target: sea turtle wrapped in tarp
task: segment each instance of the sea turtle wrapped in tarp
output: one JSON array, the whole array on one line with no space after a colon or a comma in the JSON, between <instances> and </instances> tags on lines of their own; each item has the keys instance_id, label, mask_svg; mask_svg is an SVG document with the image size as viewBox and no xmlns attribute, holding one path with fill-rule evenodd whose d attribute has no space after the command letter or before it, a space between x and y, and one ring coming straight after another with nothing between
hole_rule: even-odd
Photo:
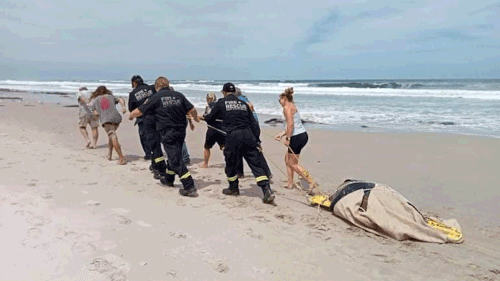
<instances>
[{"instance_id":1,"label":"sea turtle wrapped in tarp","mask_svg":"<svg viewBox=\"0 0 500 281\"><path fill-rule=\"evenodd\" d=\"M457 221L453 219L442 221L436 218L430 217L426 217L412 204L400 194L390 187L382 184L364 181L352 180L346 180L329 199L330 210L337 216L365 230L376 234L390 237L400 241L409 239L427 242L440 243L461 243L463 240L461 229Z\"/></svg>"}]
</instances>

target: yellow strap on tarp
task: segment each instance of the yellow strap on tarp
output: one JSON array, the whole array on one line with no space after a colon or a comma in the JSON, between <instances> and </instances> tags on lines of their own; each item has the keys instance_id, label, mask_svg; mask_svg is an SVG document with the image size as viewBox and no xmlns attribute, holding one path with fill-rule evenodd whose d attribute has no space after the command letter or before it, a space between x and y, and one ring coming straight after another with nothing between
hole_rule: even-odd
<instances>
[{"instance_id":1,"label":"yellow strap on tarp","mask_svg":"<svg viewBox=\"0 0 500 281\"><path fill-rule=\"evenodd\" d=\"M458 241L463 238L462 237L462 233L457 229L452 227L450 227L440 222L434 220L430 218L427 218L427 224L431 226L435 229L440 231L446 234L448 238L449 238L454 241Z\"/></svg>"},{"instance_id":2,"label":"yellow strap on tarp","mask_svg":"<svg viewBox=\"0 0 500 281\"><path fill-rule=\"evenodd\" d=\"M181 179L185 179L189 177L190 176L191 176L190 172L185 173L184 175L182 175L180 179L183 180Z\"/></svg>"},{"instance_id":3,"label":"yellow strap on tarp","mask_svg":"<svg viewBox=\"0 0 500 281\"><path fill-rule=\"evenodd\" d=\"M237 176L232 176L234 177L229 177L227 178L229 182L236 181L237 180Z\"/></svg>"},{"instance_id":4,"label":"yellow strap on tarp","mask_svg":"<svg viewBox=\"0 0 500 281\"><path fill-rule=\"evenodd\" d=\"M167 170L166 173L170 175L175 175L175 172L170 170Z\"/></svg>"},{"instance_id":5,"label":"yellow strap on tarp","mask_svg":"<svg viewBox=\"0 0 500 281\"><path fill-rule=\"evenodd\" d=\"M331 202L327 196L325 195L317 195L309 197L309 201L311 205L320 205L327 208L330 208L331 204Z\"/></svg>"}]
</instances>

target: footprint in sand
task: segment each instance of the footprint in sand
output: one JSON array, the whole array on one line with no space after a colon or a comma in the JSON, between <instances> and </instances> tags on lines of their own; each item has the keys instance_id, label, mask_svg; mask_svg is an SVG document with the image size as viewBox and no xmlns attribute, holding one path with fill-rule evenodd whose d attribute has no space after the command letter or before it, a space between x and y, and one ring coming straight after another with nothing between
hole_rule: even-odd
<instances>
[{"instance_id":1,"label":"footprint in sand","mask_svg":"<svg viewBox=\"0 0 500 281\"><path fill-rule=\"evenodd\" d=\"M204 263L205 262L211 265L212 265L213 269L218 272L221 273L227 273L229 270L229 266L225 264L225 262L219 259L213 258L214 257L209 257L204 259Z\"/></svg>"},{"instance_id":2,"label":"footprint in sand","mask_svg":"<svg viewBox=\"0 0 500 281\"><path fill-rule=\"evenodd\" d=\"M264 223L269 223L267 222L271 221L264 216L257 215L255 216L251 216L250 219Z\"/></svg>"},{"instance_id":3,"label":"footprint in sand","mask_svg":"<svg viewBox=\"0 0 500 281\"><path fill-rule=\"evenodd\" d=\"M117 244L112 240L105 240L107 241L102 241L99 246L100 246L101 249L105 251L108 251L117 247Z\"/></svg>"},{"instance_id":4,"label":"footprint in sand","mask_svg":"<svg viewBox=\"0 0 500 281\"><path fill-rule=\"evenodd\" d=\"M119 224L126 225L130 225L132 222L132 220L122 215L116 214L114 216L115 222L116 220Z\"/></svg>"},{"instance_id":5,"label":"footprint in sand","mask_svg":"<svg viewBox=\"0 0 500 281\"><path fill-rule=\"evenodd\" d=\"M27 234L28 238L35 240L39 239L42 235L42 230L38 228L30 228L29 230L28 228Z\"/></svg>"},{"instance_id":6,"label":"footprint in sand","mask_svg":"<svg viewBox=\"0 0 500 281\"><path fill-rule=\"evenodd\" d=\"M107 277L108 280L115 281L123 281L127 280L126 275L130 270L130 266L128 262L122 258L112 254L108 254L108 255L101 257L96 258L89 264L87 269L90 271L94 271Z\"/></svg>"},{"instance_id":7,"label":"footprint in sand","mask_svg":"<svg viewBox=\"0 0 500 281\"><path fill-rule=\"evenodd\" d=\"M50 220L39 215L32 215L28 217L26 221L30 224L30 225L35 226L41 227L50 222Z\"/></svg>"},{"instance_id":8,"label":"footprint in sand","mask_svg":"<svg viewBox=\"0 0 500 281\"><path fill-rule=\"evenodd\" d=\"M95 200L89 200L83 203L84 204L91 207L95 207L101 205L101 203Z\"/></svg>"},{"instance_id":9,"label":"footprint in sand","mask_svg":"<svg viewBox=\"0 0 500 281\"><path fill-rule=\"evenodd\" d=\"M308 233L309 235L323 240L326 241L330 240L332 237L328 234L324 232L315 230L316 231L311 231Z\"/></svg>"},{"instance_id":10,"label":"footprint in sand","mask_svg":"<svg viewBox=\"0 0 500 281\"><path fill-rule=\"evenodd\" d=\"M42 196L40 197L47 200L52 198L53 196L54 195L50 192L47 192L43 193L39 196Z\"/></svg>"},{"instance_id":11,"label":"footprint in sand","mask_svg":"<svg viewBox=\"0 0 500 281\"><path fill-rule=\"evenodd\" d=\"M72 244L72 250L80 254L84 255L88 255L93 254L96 250L97 248L93 244L89 242L85 242L77 241Z\"/></svg>"},{"instance_id":12,"label":"footprint in sand","mask_svg":"<svg viewBox=\"0 0 500 281\"><path fill-rule=\"evenodd\" d=\"M289 215L281 213L279 213L275 215L276 218L281 220L286 223L290 225L294 225L295 223L295 221L293 217Z\"/></svg>"},{"instance_id":13,"label":"footprint in sand","mask_svg":"<svg viewBox=\"0 0 500 281\"><path fill-rule=\"evenodd\" d=\"M170 236L177 238L187 239L187 234L186 234L179 232L170 232Z\"/></svg>"},{"instance_id":14,"label":"footprint in sand","mask_svg":"<svg viewBox=\"0 0 500 281\"><path fill-rule=\"evenodd\" d=\"M255 233L253 230L254 229L248 228L246 232L246 234L253 238L260 240L264 239L263 238L263 235Z\"/></svg>"}]
</instances>

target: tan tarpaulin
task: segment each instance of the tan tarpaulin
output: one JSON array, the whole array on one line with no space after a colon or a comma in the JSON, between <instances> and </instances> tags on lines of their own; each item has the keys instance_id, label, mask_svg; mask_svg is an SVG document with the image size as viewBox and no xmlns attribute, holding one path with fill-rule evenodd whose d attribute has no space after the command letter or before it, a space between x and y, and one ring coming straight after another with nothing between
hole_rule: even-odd
<instances>
[{"instance_id":1,"label":"tan tarpaulin","mask_svg":"<svg viewBox=\"0 0 500 281\"><path fill-rule=\"evenodd\" d=\"M461 233L461 229L455 219L442 221L432 218L435 222L434 225L441 223L442 232L428 223L429 218L425 218L412 204L397 192L388 186L376 183L370 183L359 181L348 181L341 185L336 193L330 198L335 204L332 211L337 216L367 231L377 234L390 237L400 241L410 239L427 242L442 243L459 243L464 242ZM451 229L455 233L444 233ZM354 184L358 184L358 188L352 188ZM364 189L362 184L367 184Z\"/></svg>"}]
</instances>

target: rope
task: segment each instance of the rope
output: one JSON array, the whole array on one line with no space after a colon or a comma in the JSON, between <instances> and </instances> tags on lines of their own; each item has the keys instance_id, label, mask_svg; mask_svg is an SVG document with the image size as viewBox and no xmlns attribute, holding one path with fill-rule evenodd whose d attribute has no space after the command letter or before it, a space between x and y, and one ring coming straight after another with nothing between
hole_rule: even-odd
<instances>
[{"instance_id":1,"label":"rope","mask_svg":"<svg viewBox=\"0 0 500 281\"><path fill-rule=\"evenodd\" d=\"M300 186L300 188L296 187L302 192L304 196L308 197L309 196L309 192L314 188L318 188L320 192L320 194L324 195L324 192L320 189L319 184L317 184L316 180L314 180L308 170L303 167L300 163L300 161L298 157L288 145L284 144L283 145L292 152L291 154L294 156L297 161L297 163L303 170L304 176L305 174L306 179L308 179L313 183L309 190L307 191L304 190L304 186L302 184L299 180L293 183L294 186ZM263 149L259 149L260 151L265 157L268 161L269 160L287 179L288 177L287 173L282 170L274 161L272 161L270 157L267 157L267 154L264 153ZM213 126L212 126L205 122L204 124L208 127L213 129L225 135L228 133ZM260 132L263 133L263 134L273 139L274 139L274 137L262 131Z\"/></svg>"},{"instance_id":2,"label":"rope","mask_svg":"<svg viewBox=\"0 0 500 281\"><path fill-rule=\"evenodd\" d=\"M316 188L318 189L321 195L325 194L321 189L316 181L309 172L309 171L302 166L298 157L291 148L290 146L282 143L289 151L287 151L288 153L293 155L297 161L298 166L303 169L304 174L306 178L306 180L308 179L313 183L309 190L309 192ZM265 132L261 131L263 134L273 139L274 141L274 136L270 135ZM303 190L304 188L301 182L298 182L302 189Z\"/></svg>"}]
</instances>

